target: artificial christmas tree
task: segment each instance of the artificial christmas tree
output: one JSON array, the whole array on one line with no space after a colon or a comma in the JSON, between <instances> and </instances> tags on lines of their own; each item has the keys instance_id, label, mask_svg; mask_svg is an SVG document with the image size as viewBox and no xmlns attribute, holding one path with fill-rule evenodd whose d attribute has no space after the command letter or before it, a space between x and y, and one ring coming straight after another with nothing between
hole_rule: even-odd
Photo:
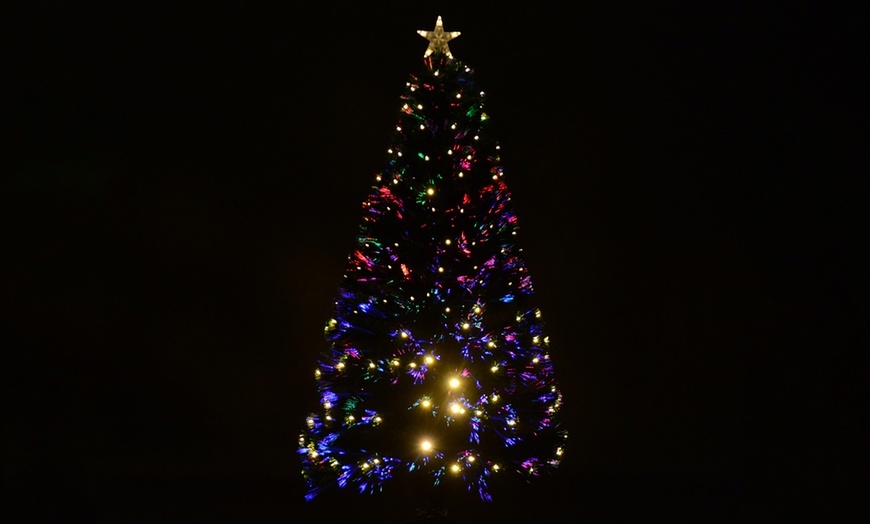
<instances>
[{"instance_id":1,"label":"artificial christmas tree","mask_svg":"<svg viewBox=\"0 0 870 524\"><path fill-rule=\"evenodd\" d=\"M310 499L329 486L350 487L367 494L380 491L398 476L427 476L433 484L461 481L485 500L491 500L490 484L495 476L516 474L531 478L560 464L566 435L557 422L562 398L556 380L540 310L535 304L532 283L519 249L517 219L500 162L499 146L488 134L489 117L484 111L484 93L476 86L472 70L451 55L447 42L460 34L444 32L440 16L433 31L419 31L429 42L422 72L407 82L385 168L376 177L370 196L363 202L363 221L325 332L330 349L321 356L315 373L321 406L307 418L298 446Z\"/></svg>"}]
</instances>

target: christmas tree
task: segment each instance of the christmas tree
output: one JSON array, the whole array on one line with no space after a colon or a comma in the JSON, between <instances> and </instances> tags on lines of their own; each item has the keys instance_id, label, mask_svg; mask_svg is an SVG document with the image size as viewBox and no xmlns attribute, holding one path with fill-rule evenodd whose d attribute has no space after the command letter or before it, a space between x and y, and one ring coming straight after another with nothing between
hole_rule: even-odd
<instances>
[{"instance_id":1,"label":"christmas tree","mask_svg":"<svg viewBox=\"0 0 870 524\"><path fill-rule=\"evenodd\" d=\"M324 329L329 350L320 357L315 373L321 406L307 417L298 447L310 499L329 486L351 487L363 493L377 493L401 476L426 476L433 483L460 482L491 501L491 484L497 476L518 474L528 479L557 467L562 457L566 435L558 423L562 397L556 381L541 313L535 303L532 282L518 246L517 218L500 162L499 146L488 134L489 117L484 110L484 93L476 86L473 70L452 56L447 43L460 33L444 31L440 16L433 31L418 31L429 40L422 73L411 76L401 97L397 125L384 167L363 204L363 220L336 299L334 314Z\"/></svg>"}]
</instances>

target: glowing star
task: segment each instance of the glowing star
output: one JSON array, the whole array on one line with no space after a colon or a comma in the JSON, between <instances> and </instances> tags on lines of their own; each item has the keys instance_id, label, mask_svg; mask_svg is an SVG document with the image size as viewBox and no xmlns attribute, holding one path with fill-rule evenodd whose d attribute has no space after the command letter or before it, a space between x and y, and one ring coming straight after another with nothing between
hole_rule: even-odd
<instances>
[{"instance_id":1,"label":"glowing star","mask_svg":"<svg viewBox=\"0 0 870 524\"><path fill-rule=\"evenodd\" d=\"M448 58L452 58L447 42L459 36L461 32L446 32L443 30L442 19L438 16L435 27L433 31L418 30L418 34L429 40L429 44L423 58L425 58L433 54L444 53Z\"/></svg>"}]
</instances>

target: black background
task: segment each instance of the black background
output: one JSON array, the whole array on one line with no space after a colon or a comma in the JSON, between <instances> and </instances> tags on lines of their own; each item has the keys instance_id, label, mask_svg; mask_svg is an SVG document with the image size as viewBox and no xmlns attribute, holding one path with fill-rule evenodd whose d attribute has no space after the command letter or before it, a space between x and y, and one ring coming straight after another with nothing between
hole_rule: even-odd
<instances>
[{"instance_id":1,"label":"black background","mask_svg":"<svg viewBox=\"0 0 870 524\"><path fill-rule=\"evenodd\" d=\"M406 76L420 70L427 42L415 33L443 17L445 29L464 33L449 45L455 56L476 69L521 223L520 239L550 333L571 441L563 469L537 485L504 487L491 506L454 493L449 500L451 520L646 522L848 521L849 512L864 506L853 480L866 470L857 448L865 441L861 380L866 376L868 137L860 71L867 69L866 38L859 15L839 6L596 2L579 4L536 2L521 7L485 2L354 5L328 1L312 3L102 5L38 1L4 11L4 127L3 217L4 379L3 486L22 522L294 522L322 516L325 521L398 522L414 516L415 495L403 485L384 497L361 498L340 492L306 504L295 449L298 430L317 401L312 374L331 306L360 218L360 204L383 160Z\"/></svg>"}]
</instances>

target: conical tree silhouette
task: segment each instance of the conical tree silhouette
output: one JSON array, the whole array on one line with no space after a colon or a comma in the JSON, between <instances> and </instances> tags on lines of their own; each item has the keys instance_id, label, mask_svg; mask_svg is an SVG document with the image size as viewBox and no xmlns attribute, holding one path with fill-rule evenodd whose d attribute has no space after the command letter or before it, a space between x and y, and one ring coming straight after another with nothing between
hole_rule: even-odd
<instances>
[{"instance_id":1,"label":"conical tree silhouette","mask_svg":"<svg viewBox=\"0 0 870 524\"><path fill-rule=\"evenodd\" d=\"M335 313L324 328L330 350L322 355L315 373L321 406L307 418L298 446L310 499L328 486L353 487L363 493L379 492L397 475L428 475L433 482L461 482L490 501L490 482L495 476L517 473L529 478L559 465L566 435L557 423L562 397L556 381L540 310L535 305L532 283L517 243L517 219L500 161L499 146L488 134L489 117L484 110L484 93L476 86L472 69L453 57L446 43L459 33L445 33L439 17L434 31L420 31L430 42L421 74L410 77L400 103L397 125L386 163L363 206L363 222L335 302Z\"/></svg>"}]
</instances>

